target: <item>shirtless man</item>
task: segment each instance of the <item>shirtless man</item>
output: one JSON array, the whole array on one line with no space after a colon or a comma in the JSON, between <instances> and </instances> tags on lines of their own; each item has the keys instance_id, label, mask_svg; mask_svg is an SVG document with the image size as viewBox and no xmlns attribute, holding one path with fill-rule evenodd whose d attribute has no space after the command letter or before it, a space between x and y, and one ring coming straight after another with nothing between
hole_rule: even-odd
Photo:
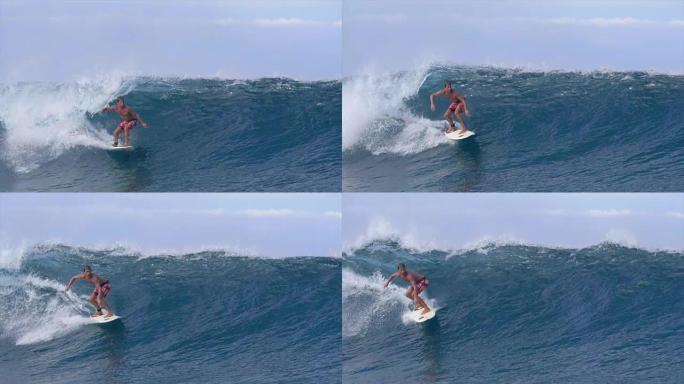
<instances>
[{"instance_id":1,"label":"shirtless man","mask_svg":"<svg viewBox=\"0 0 684 384\"><path fill-rule=\"evenodd\" d=\"M410 286L406 292L406 297L413 300L415 305L416 310L423 309L422 314L429 313L430 309L423 299L418 295L428 287L429 283L428 279L419 273L407 271L405 264L399 263L397 272L392 274L384 285L386 289L394 279L398 277L408 282Z\"/></svg>"},{"instance_id":2,"label":"shirtless man","mask_svg":"<svg viewBox=\"0 0 684 384\"><path fill-rule=\"evenodd\" d=\"M449 98L452 102L444 114L444 117L450 126L446 133L454 132L456 129L455 123L453 121L453 116L456 116L461 125L460 134L464 133L468 131L463 118L462 114L464 111L467 116L471 115L468 109L465 97L460 94L454 89L453 89L451 81L445 81L443 89L430 95L431 111L435 111L434 97L441 96Z\"/></svg>"},{"instance_id":3,"label":"shirtless man","mask_svg":"<svg viewBox=\"0 0 684 384\"><path fill-rule=\"evenodd\" d=\"M136 125L137 121L140 121L144 128L148 128L148 126L134 109L125 104L123 97L116 98L116 105L113 107L105 107L100 113L109 112L115 112L119 114L121 119L121 122L118 127L114 130L113 135L114 141L113 146L118 147L118 137L123 131L125 140L124 145L125 147L130 145L129 140L129 131Z\"/></svg>"},{"instance_id":4,"label":"shirtless man","mask_svg":"<svg viewBox=\"0 0 684 384\"><path fill-rule=\"evenodd\" d=\"M107 314L103 317L108 318L114 315L114 313L111 308L106 302L105 299L111 289L109 281L93 273L90 266L85 266L83 272L72 277L69 281L65 289L65 292L69 290L76 280L84 280L95 286L95 287L88 301L96 308L95 313L90 316L102 316L102 308L106 308Z\"/></svg>"}]
</instances>

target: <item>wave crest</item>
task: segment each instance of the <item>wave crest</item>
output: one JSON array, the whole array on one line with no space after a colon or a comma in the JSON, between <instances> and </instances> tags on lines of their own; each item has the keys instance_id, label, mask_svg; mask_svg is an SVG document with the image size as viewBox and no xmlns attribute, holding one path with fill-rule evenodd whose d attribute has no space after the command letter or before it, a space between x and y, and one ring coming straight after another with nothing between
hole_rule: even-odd
<instances>
[{"instance_id":1,"label":"wave crest","mask_svg":"<svg viewBox=\"0 0 684 384\"><path fill-rule=\"evenodd\" d=\"M402 72L395 74L381 74L345 79L343 86L343 132L342 143L344 152L361 148L376 155L388 153L403 155L417 153L447 142L440 130L441 123L416 115L406 102L415 96L429 75L430 67L424 67L417 70Z\"/></svg>"},{"instance_id":2,"label":"wave crest","mask_svg":"<svg viewBox=\"0 0 684 384\"><path fill-rule=\"evenodd\" d=\"M0 88L0 120L4 129L0 138L3 159L18 173L26 173L59 156L68 150L77 146L101 148L109 148L110 136L104 129L96 127L87 117L97 112L113 99L126 94L134 88L134 82L125 76L110 75L89 79L84 79L69 83L39 83L29 82L13 84Z\"/></svg>"}]
</instances>

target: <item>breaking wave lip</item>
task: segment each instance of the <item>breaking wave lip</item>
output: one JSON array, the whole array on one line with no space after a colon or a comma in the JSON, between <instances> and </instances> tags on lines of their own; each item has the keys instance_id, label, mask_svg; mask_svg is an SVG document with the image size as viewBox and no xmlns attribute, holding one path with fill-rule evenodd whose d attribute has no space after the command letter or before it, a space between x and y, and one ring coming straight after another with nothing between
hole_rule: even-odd
<instances>
[{"instance_id":1,"label":"breaking wave lip","mask_svg":"<svg viewBox=\"0 0 684 384\"><path fill-rule=\"evenodd\" d=\"M368 252L401 250L417 254L424 254L435 252L443 254L446 259L472 252L486 254L493 249L514 246L539 248L553 250L574 250L597 249L616 246L628 249L632 249L650 252L661 252L675 254L684 252L682 249L653 248L639 246L627 241L606 240L595 244L573 247L574 246L551 245L527 241L506 235L497 237L486 236L467 243L461 247L441 247L430 244L418 244L411 236L407 242L405 235L397 234L392 234L369 238L365 238L360 242L347 246L342 253L342 258L352 258L357 252Z\"/></svg>"},{"instance_id":2,"label":"breaking wave lip","mask_svg":"<svg viewBox=\"0 0 684 384\"><path fill-rule=\"evenodd\" d=\"M676 70L670 71L660 71L652 69L611 68L607 66L588 69L574 68L566 68L532 65L523 65L519 64L513 65L502 63L494 63L478 65L460 63L455 61L443 60L436 60L431 62L430 66L441 69L450 69L455 67L459 68L475 70L493 70L506 71L514 73L524 73L555 74L559 73L592 75L593 74L615 74L642 73L657 76L684 76L684 72Z\"/></svg>"},{"instance_id":3,"label":"breaking wave lip","mask_svg":"<svg viewBox=\"0 0 684 384\"><path fill-rule=\"evenodd\" d=\"M3 160L17 173L27 173L37 168L43 163L53 160L72 148L78 147L109 148L110 136L103 127L95 126L88 118L99 111L113 99L131 92L136 86L137 78L115 73L88 79L81 79L67 83L49 83L25 82L0 86L0 122L3 129L0 133L0 146Z\"/></svg>"},{"instance_id":4,"label":"breaking wave lip","mask_svg":"<svg viewBox=\"0 0 684 384\"><path fill-rule=\"evenodd\" d=\"M17 345L26 345L49 341L70 334L82 326L91 323L85 303L87 296L79 296L72 292L64 292L64 284L29 273L22 273L18 275L5 274L0 269L0 292L4 298L3 310L0 314L0 339L10 339Z\"/></svg>"},{"instance_id":5,"label":"breaking wave lip","mask_svg":"<svg viewBox=\"0 0 684 384\"><path fill-rule=\"evenodd\" d=\"M343 81L343 95L342 118L343 125L342 146L343 151L350 151L360 148L365 149L375 155L390 153L404 155L418 153L441 144L450 143L438 129L440 122L428 119L415 115L406 104L407 99L416 95L420 88L430 75L431 64L415 70L389 74L370 74L362 77L348 78Z\"/></svg>"},{"instance_id":6,"label":"breaking wave lip","mask_svg":"<svg viewBox=\"0 0 684 384\"><path fill-rule=\"evenodd\" d=\"M411 234L404 234L396 232L391 233L371 234L363 236L353 243L347 245L343 251L343 256L349 256L358 251L369 251L401 249L416 253L441 252L451 256L473 251L483 251L494 247L513 246L530 246L562 249L567 247L557 247L544 245L537 243L528 242L507 234L499 236L485 236L472 241L468 242L462 247L446 247L437 245L431 242L422 242Z\"/></svg>"},{"instance_id":7,"label":"breaking wave lip","mask_svg":"<svg viewBox=\"0 0 684 384\"><path fill-rule=\"evenodd\" d=\"M295 256L279 257L260 254L254 250L249 248L222 246L202 246L189 249L148 249L130 244L122 243L113 245L97 246L89 246L75 245L58 242L41 242L29 245L25 243L15 247L4 246L0 248L0 269L13 270L19 270L23 261L27 258L39 257L43 254L51 252L66 252L87 258L103 256L132 257L139 261L150 258L201 259L205 257L228 257L262 259L307 258L311 256Z\"/></svg>"}]
</instances>

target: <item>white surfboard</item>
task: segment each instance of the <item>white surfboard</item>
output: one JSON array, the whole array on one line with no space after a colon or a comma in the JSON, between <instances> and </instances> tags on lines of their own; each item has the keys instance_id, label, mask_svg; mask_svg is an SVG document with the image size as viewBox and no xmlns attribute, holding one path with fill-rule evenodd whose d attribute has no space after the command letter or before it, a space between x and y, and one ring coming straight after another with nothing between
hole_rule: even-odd
<instances>
[{"instance_id":1,"label":"white surfboard","mask_svg":"<svg viewBox=\"0 0 684 384\"><path fill-rule=\"evenodd\" d=\"M454 140L460 140L468 138L475 135L475 132L469 130L463 133L461 133L457 130L458 131L451 132L449 133L445 132L445 136L449 139Z\"/></svg>"},{"instance_id":2,"label":"white surfboard","mask_svg":"<svg viewBox=\"0 0 684 384\"><path fill-rule=\"evenodd\" d=\"M424 314L423 315L422 310L415 310L410 313L410 318L417 323L421 323L431 319L435 317L437 309L431 309L428 313Z\"/></svg>"},{"instance_id":3,"label":"white surfboard","mask_svg":"<svg viewBox=\"0 0 684 384\"><path fill-rule=\"evenodd\" d=\"M99 324L103 324L112 322L121 319L120 317L115 315L110 317L105 317L105 315L101 315L99 316L91 317L91 319L94 323Z\"/></svg>"},{"instance_id":4,"label":"white surfboard","mask_svg":"<svg viewBox=\"0 0 684 384\"><path fill-rule=\"evenodd\" d=\"M110 150L119 151L130 151L134 149L134 147L132 146L112 146L111 145Z\"/></svg>"}]
</instances>

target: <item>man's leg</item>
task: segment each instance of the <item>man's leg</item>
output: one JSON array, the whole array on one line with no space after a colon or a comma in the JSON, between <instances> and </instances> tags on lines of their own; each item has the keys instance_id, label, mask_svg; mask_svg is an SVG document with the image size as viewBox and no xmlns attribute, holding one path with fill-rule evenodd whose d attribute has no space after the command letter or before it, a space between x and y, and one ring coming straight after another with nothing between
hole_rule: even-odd
<instances>
[{"instance_id":1,"label":"man's leg","mask_svg":"<svg viewBox=\"0 0 684 384\"><path fill-rule=\"evenodd\" d=\"M422 314L428 313L430 310L429 306L428 306L422 298L417 294L416 295L415 300L414 300L416 304L416 308L418 309L422 308L423 310Z\"/></svg>"},{"instance_id":2,"label":"man's leg","mask_svg":"<svg viewBox=\"0 0 684 384\"><path fill-rule=\"evenodd\" d=\"M101 311L101 307L97 302L97 297L95 292L93 292L88 300L93 307L95 307L95 313L92 315L90 316L98 316L102 315Z\"/></svg>"},{"instance_id":3,"label":"man's leg","mask_svg":"<svg viewBox=\"0 0 684 384\"><path fill-rule=\"evenodd\" d=\"M412 300L413 300L413 287L409 287L405 294L406 297Z\"/></svg>"},{"instance_id":4,"label":"man's leg","mask_svg":"<svg viewBox=\"0 0 684 384\"><path fill-rule=\"evenodd\" d=\"M460 123L462 128L461 127L460 133L464 133L464 132L468 131L468 130L466 126L462 115L463 111L463 104L460 104L455 113L456 116Z\"/></svg>"},{"instance_id":5,"label":"man's leg","mask_svg":"<svg viewBox=\"0 0 684 384\"><path fill-rule=\"evenodd\" d=\"M447 133L451 133L451 132L455 131L453 119L453 112L450 108L445 112L444 117L447 122L448 122L449 126L448 130L447 128Z\"/></svg>"},{"instance_id":6,"label":"man's leg","mask_svg":"<svg viewBox=\"0 0 684 384\"><path fill-rule=\"evenodd\" d=\"M125 141L124 146L129 146L129 129L131 129L127 126L125 126L124 129L124 135Z\"/></svg>"},{"instance_id":7,"label":"man's leg","mask_svg":"<svg viewBox=\"0 0 684 384\"><path fill-rule=\"evenodd\" d=\"M118 138L122 131L122 127L120 126L118 126L113 133L114 146L118 146Z\"/></svg>"},{"instance_id":8,"label":"man's leg","mask_svg":"<svg viewBox=\"0 0 684 384\"><path fill-rule=\"evenodd\" d=\"M98 303L102 309L103 307L107 312L107 314L103 317L107 318L113 316L114 314L111 308L106 302L104 298L100 295L98 295Z\"/></svg>"}]
</instances>

